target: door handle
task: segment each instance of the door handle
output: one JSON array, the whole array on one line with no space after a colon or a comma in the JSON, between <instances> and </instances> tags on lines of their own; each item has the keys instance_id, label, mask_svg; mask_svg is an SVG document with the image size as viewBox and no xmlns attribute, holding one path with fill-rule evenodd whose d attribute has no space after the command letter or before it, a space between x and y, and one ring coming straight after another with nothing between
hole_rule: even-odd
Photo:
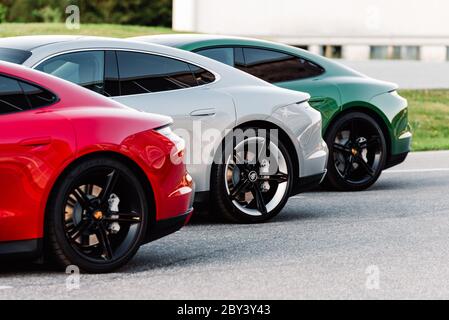
<instances>
[{"instance_id":1,"label":"door handle","mask_svg":"<svg viewBox=\"0 0 449 320\"><path fill-rule=\"evenodd\" d=\"M190 116L195 117L199 117L212 116L216 115L216 109L212 108L208 108L210 109L202 109L196 110L190 113Z\"/></svg>"},{"instance_id":2,"label":"door handle","mask_svg":"<svg viewBox=\"0 0 449 320\"><path fill-rule=\"evenodd\" d=\"M51 137L35 137L37 138L33 138L25 139L19 142L20 147L21 146L28 147L38 147L47 145L51 144L52 140Z\"/></svg>"}]
</instances>

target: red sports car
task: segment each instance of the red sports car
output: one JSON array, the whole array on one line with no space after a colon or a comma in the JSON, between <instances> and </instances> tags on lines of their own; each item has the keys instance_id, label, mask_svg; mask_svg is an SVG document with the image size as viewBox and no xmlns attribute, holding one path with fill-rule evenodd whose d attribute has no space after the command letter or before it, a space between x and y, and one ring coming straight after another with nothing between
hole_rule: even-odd
<instances>
[{"instance_id":1,"label":"red sports car","mask_svg":"<svg viewBox=\"0 0 449 320\"><path fill-rule=\"evenodd\" d=\"M109 272L123 265L133 257L141 245L179 230L190 218L193 199L193 183L183 163L184 142L170 130L171 119L163 116L147 114L132 110L83 88L48 75L12 64L0 63L0 257L47 257L62 267L74 264L86 272Z\"/></svg>"}]
</instances>

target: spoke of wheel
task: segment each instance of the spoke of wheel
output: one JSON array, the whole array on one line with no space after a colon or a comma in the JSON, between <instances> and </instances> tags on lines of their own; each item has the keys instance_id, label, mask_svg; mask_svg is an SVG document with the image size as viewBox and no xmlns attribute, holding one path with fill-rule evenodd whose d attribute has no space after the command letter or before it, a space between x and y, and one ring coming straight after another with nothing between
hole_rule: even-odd
<instances>
[{"instance_id":1,"label":"spoke of wheel","mask_svg":"<svg viewBox=\"0 0 449 320\"><path fill-rule=\"evenodd\" d=\"M236 164L235 163L231 163L228 165L228 169L232 172L236 169L234 168L238 168Z\"/></svg>"},{"instance_id":2,"label":"spoke of wheel","mask_svg":"<svg viewBox=\"0 0 449 320\"><path fill-rule=\"evenodd\" d=\"M270 151L268 147L267 148L268 142L269 144L268 138L264 138L264 139L262 144L258 143L257 144L258 149L260 145L260 151L259 149L257 153L258 155L257 159L261 159L264 155L268 157L269 157L269 151ZM265 154L262 152L266 151Z\"/></svg>"},{"instance_id":3,"label":"spoke of wheel","mask_svg":"<svg viewBox=\"0 0 449 320\"><path fill-rule=\"evenodd\" d=\"M340 151L341 152L350 153L352 152L351 149L350 149L343 145L336 143L333 146L334 150Z\"/></svg>"},{"instance_id":4,"label":"spoke of wheel","mask_svg":"<svg viewBox=\"0 0 449 320\"><path fill-rule=\"evenodd\" d=\"M234 154L233 159L235 165L241 170L245 169L244 168L245 163L244 159L242 159L240 155L234 150Z\"/></svg>"},{"instance_id":5,"label":"spoke of wheel","mask_svg":"<svg viewBox=\"0 0 449 320\"><path fill-rule=\"evenodd\" d=\"M106 254L106 259L108 260L112 260L113 258L113 253L111 245L105 228L103 224L100 224L99 228L96 234L97 234L98 239L104 250L104 254Z\"/></svg>"},{"instance_id":6,"label":"spoke of wheel","mask_svg":"<svg viewBox=\"0 0 449 320\"><path fill-rule=\"evenodd\" d=\"M87 195L88 195L92 196L93 194L93 190L94 186L91 184L90 184L86 186L86 191Z\"/></svg>"},{"instance_id":7,"label":"spoke of wheel","mask_svg":"<svg viewBox=\"0 0 449 320\"><path fill-rule=\"evenodd\" d=\"M243 157L244 161L248 162L248 163L250 162L248 158L249 158L249 145L248 143L244 143L243 150L244 148L244 153Z\"/></svg>"},{"instance_id":8,"label":"spoke of wheel","mask_svg":"<svg viewBox=\"0 0 449 320\"><path fill-rule=\"evenodd\" d=\"M353 165L354 161L352 156L350 156L350 158L346 160L345 168L343 174L344 179L348 178L348 176L352 173L353 167Z\"/></svg>"},{"instance_id":9,"label":"spoke of wheel","mask_svg":"<svg viewBox=\"0 0 449 320\"><path fill-rule=\"evenodd\" d=\"M356 121L354 118L352 121L351 119L351 126L350 139L353 143L354 142L357 140L358 136L358 130L357 126Z\"/></svg>"},{"instance_id":10,"label":"spoke of wheel","mask_svg":"<svg viewBox=\"0 0 449 320\"><path fill-rule=\"evenodd\" d=\"M364 159L360 157L357 157L357 163L361 165L361 166L366 172L366 173L372 177L373 177L375 173L374 171Z\"/></svg>"},{"instance_id":11,"label":"spoke of wheel","mask_svg":"<svg viewBox=\"0 0 449 320\"><path fill-rule=\"evenodd\" d=\"M257 208L263 215L267 214L267 210L266 206L262 193L258 184L254 184L252 189L251 190L252 193L255 199Z\"/></svg>"},{"instance_id":12,"label":"spoke of wheel","mask_svg":"<svg viewBox=\"0 0 449 320\"><path fill-rule=\"evenodd\" d=\"M378 137L372 137L371 139L364 143L360 145L360 148L363 149L380 145L380 138Z\"/></svg>"},{"instance_id":13,"label":"spoke of wheel","mask_svg":"<svg viewBox=\"0 0 449 320\"><path fill-rule=\"evenodd\" d=\"M69 231L67 233L69 237L72 241L77 240L89 226L89 222L85 220L82 221L72 229Z\"/></svg>"},{"instance_id":14,"label":"spoke of wheel","mask_svg":"<svg viewBox=\"0 0 449 320\"><path fill-rule=\"evenodd\" d=\"M273 181L279 183L283 183L288 182L288 175L283 173L277 173L279 174L268 176L267 175L265 179L262 179L268 181Z\"/></svg>"},{"instance_id":15,"label":"spoke of wheel","mask_svg":"<svg viewBox=\"0 0 449 320\"><path fill-rule=\"evenodd\" d=\"M116 218L108 217L104 219L104 220L108 222L114 222L125 223L136 224L141 223L141 218L139 214L135 213L114 213L113 216L118 216L118 218L114 219Z\"/></svg>"},{"instance_id":16,"label":"spoke of wheel","mask_svg":"<svg viewBox=\"0 0 449 320\"><path fill-rule=\"evenodd\" d=\"M106 185L101 192L99 197L102 204L108 201L119 179L119 173L117 170L113 170L107 177L107 180Z\"/></svg>"},{"instance_id":17,"label":"spoke of wheel","mask_svg":"<svg viewBox=\"0 0 449 320\"><path fill-rule=\"evenodd\" d=\"M89 199L86 194L87 193L83 192L79 187L74 190L73 195L76 199L83 209L87 210L89 206Z\"/></svg>"},{"instance_id":18,"label":"spoke of wheel","mask_svg":"<svg viewBox=\"0 0 449 320\"><path fill-rule=\"evenodd\" d=\"M231 194L231 198L234 199L241 193L244 192L249 185L250 184L249 180L241 180L234 189Z\"/></svg>"}]
</instances>

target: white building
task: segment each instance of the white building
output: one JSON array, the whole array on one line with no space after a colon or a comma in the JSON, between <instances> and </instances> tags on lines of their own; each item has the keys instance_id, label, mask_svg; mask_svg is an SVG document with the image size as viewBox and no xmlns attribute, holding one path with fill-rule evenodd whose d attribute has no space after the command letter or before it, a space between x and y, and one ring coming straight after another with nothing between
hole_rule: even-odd
<instances>
[{"instance_id":1,"label":"white building","mask_svg":"<svg viewBox=\"0 0 449 320\"><path fill-rule=\"evenodd\" d=\"M353 60L380 59L403 59L433 61L445 61L449 59L449 1L444 0L270 0L174 0L173 28L180 31L246 36L268 39L306 48L311 51L331 57Z\"/></svg>"}]
</instances>

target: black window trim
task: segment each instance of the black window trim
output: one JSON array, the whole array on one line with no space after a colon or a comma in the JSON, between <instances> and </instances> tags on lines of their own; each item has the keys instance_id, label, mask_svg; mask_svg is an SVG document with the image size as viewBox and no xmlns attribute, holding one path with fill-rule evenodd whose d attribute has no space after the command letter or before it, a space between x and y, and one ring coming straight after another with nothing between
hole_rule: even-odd
<instances>
[{"instance_id":1,"label":"black window trim","mask_svg":"<svg viewBox=\"0 0 449 320\"><path fill-rule=\"evenodd\" d=\"M118 80L117 78L119 95L111 96L113 95L109 96L103 95L108 98L112 98L121 97L121 81L119 65L117 50L113 49L104 49L104 67L103 78L104 87L106 87L106 82L107 66L108 66L106 58L107 53L109 52L113 54L114 62L116 66L117 74ZM94 50L97 51L101 51L99 50Z\"/></svg>"},{"instance_id":2,"label":"black window trim","mask_svg":"<svg viewBox=\"0 0 449 320\"><path fill-rule=\"evenodd\" d=\"M144 93L136 94L132 95L108 97L109 98L129 97L142 95L166 93L167 92L192 89L199 88L210 85L215 84L221 80L221 75L215 71L211 71L209 68L205 67L200 64L180 58L165 54L161 53L148 51L129 48L103 47L97 47L95 48L89 48L68 50L62 51L48 56L32 65L31 68L36 69L40 65L49 60L66 54L83 52L100 51L115 51L116 55L117 65L118 61L117 52L129 52L140 53L144 54L155 55L180 61L195 66L213 74L215 79L213 82L192 87L160 92ZM119 80L120 82L120 70L118 65Z\"/></svg>"},{"instance_id":3,"label":"black window trim","mask_svg":"<svg viewBox=\"0 0 449 320\"><path fill-rule=\"evenodd\" d=\"M16 113L28 112L45 108L51 107L55 105L61 101L60 97L51 90L41 85L29 80L24 79L20 77L7 74L0 72L0 77L4 77L13 80L18 81L19 86L28 103L30 109L20 110L16 112L0 113L0 116L5 115L18 114ZM54 96L54 99L50 104L34 108L32 106L28 96L25 93L21 84L21 82L38 88L49 93Z\"/></svg>"},{"instance_id":4,"label":"black window trim","mask_svg":"<svg viewBox=\"0 0 449 320\"><path fill-rule=\"evenodd\" d=\"M230 48L234 49L240 48L244 49L246 48L253 49L257 49L261 50L270 51L287 55L298 58L298 59L302 59L317 66L324 71L319 75L319 78L327 73L327 69L323 67L319 64L311 60L300 55L294 54L285 50L279 49L267 48L262 46L252 45L211 45L213 46L208 46L195 49L191 52L197 53L200 51L211 50L209 49ZM285 83L298 81L305 80L313 78L318 76L311 76L312 77L308 77L294 80L279 82L277 83ZM246 64L246 57L243 51L243 56Z\"/></svg>"}]
</instances>

